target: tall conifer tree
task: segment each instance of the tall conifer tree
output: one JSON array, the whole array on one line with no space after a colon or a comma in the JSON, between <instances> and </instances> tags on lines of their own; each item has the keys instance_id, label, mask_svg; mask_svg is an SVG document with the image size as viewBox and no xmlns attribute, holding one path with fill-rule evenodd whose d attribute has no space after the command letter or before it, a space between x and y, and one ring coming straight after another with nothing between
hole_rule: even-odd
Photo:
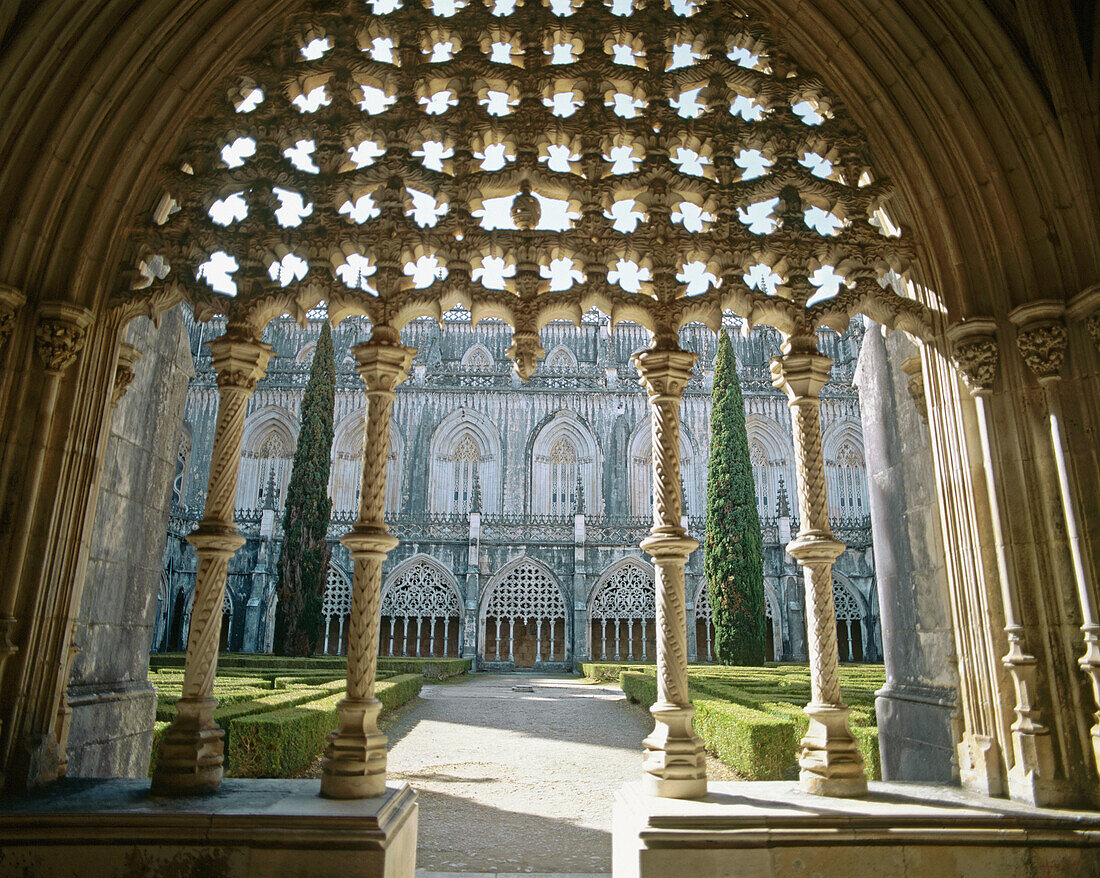
<instances>
[{"instance_id":1,"label":"tall conifer tree","mask_svg":"<svg viewBox=\"0 0 1100 878\"><path fill-rule=\"evenodd\" d=\"M711 435L708 477L704 570L708 583L718 660L724 664L760 665L765 657L763 566L760 523L749 451L742 392L731 342L724 330L720 333L712 393Z\"/></svg>"},{"instance_id":2,"label":"tall conifer tree","mask_svg":"<svg viewBox=\"0 0 1100 878\"><path fill-rule=\"evenodd\" d=\"M277 606L273 649L279 655L306 656L315 652L322 624L321 611L326 574L331 549L326 539L331 510L328 488L333 437L335 386L335 367L331 331L327 318L322 326L301 405L300 427L286 499L283 544L278 567Z\"/></svg>"}]
</instances>

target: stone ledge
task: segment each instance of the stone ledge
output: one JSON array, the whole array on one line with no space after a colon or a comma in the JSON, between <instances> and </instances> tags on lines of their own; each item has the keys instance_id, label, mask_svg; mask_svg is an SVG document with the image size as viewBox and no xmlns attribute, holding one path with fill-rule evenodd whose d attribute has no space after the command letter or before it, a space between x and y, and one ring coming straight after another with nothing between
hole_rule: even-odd
<instances>
[{"instance_id":1,"label":"stone ledge","mask_svg":"<svg viewBox=\"0 0 1100 878\"><path fill-rule=\"evenodd\" d=\"M386 878L410 878L414 874L417 819L416 793L405 783L390 784L384 797L362 800L335 800L320 798L316 780L225 780L217 795L176 799L151 796L148 780L65 780L34 796L0 800L0 866L33 874L131 875L134 863L140 863L140 873L188 876L274 876L341 873Z\"/></svg>"},{"instance_id":2,"label":"stone ledge","mask_svg":"<svg viewBox=\"0 0 1100 878\"><path fill-rule=\"evenodd\" d=\"M865 799L829 799L804 794L794 782L710 783L710 795L699 801L660 799L644 796L639 783L628 784L617 795L613 829L615 878L664 878L672 874L691 874L693 878L733 875L757 878L785 878L796 875L849 876L856 862L861 878L898 875L981 876L1100 875L1100 813L1032 808L1016 803L979 797L955 788L920 784L872 783Z\"/></svg>"}]
</instances>

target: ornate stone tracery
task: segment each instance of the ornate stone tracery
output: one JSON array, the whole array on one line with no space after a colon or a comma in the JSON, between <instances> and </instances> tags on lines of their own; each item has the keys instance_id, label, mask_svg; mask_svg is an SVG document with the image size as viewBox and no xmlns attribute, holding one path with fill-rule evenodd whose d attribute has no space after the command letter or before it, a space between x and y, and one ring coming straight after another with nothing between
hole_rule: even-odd
<instances>
[{"instance_id":1,"label":"ornate stone tracery","mask_svg":"<svg viewBox=\"0 0 1100 878\"><path fill-rule=\"evenodd\" d=\"M590 307L646 325L664 345L691 320L719 328L724 309L789 332L819 325L841 326L859 309L890 324L923 333L923 306L882 289L875 279L908 266L910 248L879 213L890 189L873 169L866 143L840 103L734 2L608 8L603 4L441 7L413 2L390 8L347 2L321 3L288 21L276 43L232 76L208 115L193 125L166 184L175 208L141 233L140 263L172 268L147 271L144 283L174 289L193 303L199 316L225 312L260 325L280 313L303 314L323 298L333 319L364 312L376 323L398 323L466 303L475 318L500 316L516 328L511 354L526 378L543 352L535 331L551 318L577 319Z\"/></svg>"},{"instance_id":2,"label":"ornate stone tracery","mask_svg":"<svg viewBox=\"0 0 1100 878\"><path fill-rule=\"evenodd\" d=\"M382 600L382 653L390 655L451 655L451 631L458 637L461 608L457 592L445 579L439 568L435 564L420 560L410 565L387 589ZM453 655L458 653L457 642Z\"/></svg>"},{"instance_id":3,"label":"ornate stone tracery","mask_svg":"<svg viewBox=\"0 0 1100 878\"><path fill-rule=\"evenodd\" d=\"M648 660L655 632L653 626L656 614L654 581L652 573L637 562L628 562L609 572L598 585L589 611L593 657L599 656L599 660Z\"/></svg>"},{"instance_id":4,"label":"ornate stone tracery","mask_svg":"<svg viewBox=\"0 0 1100 878\"><path fill-rule=\"evenodd\" d=\"M528 561L524 561L512 567L493 588L483 612L486 659L521 664L516 648L525 646L524 638L530 640L534 636L534 662L564 660L566 610L560 589L542 567Z\"/></svg>"}]
</instances>

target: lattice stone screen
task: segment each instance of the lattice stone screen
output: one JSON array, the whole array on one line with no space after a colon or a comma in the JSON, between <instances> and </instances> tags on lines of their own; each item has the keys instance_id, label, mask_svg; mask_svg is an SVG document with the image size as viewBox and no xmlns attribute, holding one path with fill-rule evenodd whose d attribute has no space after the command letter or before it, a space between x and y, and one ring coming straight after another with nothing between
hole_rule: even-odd
<instances>
[{"instance_id":1,"label":"lattice stone screen","mask_svg":"<svg viewBox=\"0 0 1100 878\"><path fill-rule=\"evenodd\" d=\"M840 660L851 662L863 660L863 613L860 604L846 585L834 580L833 587L833 594L837 624L838 642Z\"/></svg>"},{"instance_id":2,"label":"lattice stone screen","mask_svg":"<svg viewBox=\"0 0 1100 878\"><path fill-rule=\"evenodd\" d=\"M592 653L602 661L627 659L646 661L654 652L655 588L652 574L638 564L627 564L619 568L600 585L590 610Z\"/></svg>"},{"instance_id":3,"label":"lattice stone screen","mask_svg":"<svg viewBox=\"0 0 1100 878\"><path fill-rule=\"evenodd\" d=\"M325 636L321 651L325 654L342 654L344 647L345 624L351 609L351 583L346 573L334 564L331 564L322 606L322 614L325 620ZM335 636L332 635L335 627Z\"/></svg>"},{"instance_id":4,"label":"lattice stone screen","mask_svg":"<svg viewBox=\"0 0 1100 878\"><path fill-rule=\"evenodd\" d=\"M521 563L506 574L494 589L485 610L485 659L492 661L506 661L521 666L547 661L565 661L566 608L559 588L540 567L529 563ZM544 653L544 631L546 635L546 649Z\"/></svg>"},{"instance_id":5,"label":"lattice stone screen","mask_svg":"<svg viewBox=\"0 0 1100 878\"><path fill-rule=\"evenodd\" d=\"M435 565L420 560L411 566L387 589L382 601L380 647L384 654L408 656L450 656L459 654L459 620L461 608L457 594Z\"/></svg>"}]
</instances>

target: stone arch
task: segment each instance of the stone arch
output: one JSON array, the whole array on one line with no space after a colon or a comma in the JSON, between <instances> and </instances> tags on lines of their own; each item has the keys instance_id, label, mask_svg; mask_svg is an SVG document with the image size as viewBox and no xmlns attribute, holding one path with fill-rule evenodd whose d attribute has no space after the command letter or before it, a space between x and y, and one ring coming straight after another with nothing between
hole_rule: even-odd
<instances>
[{"instance_id":1,"label":"stone arch","mask_svg":"<svg viewBox=\"0 0 1100 878\"><path fill-rule=\"evenodd\" d=\"M187 494L187 478L191 459L192 443L192 427L185 421L181 427L175 464L175 468L172 485L172 507L182 505Z\"/></svg>"},{"instance_id":2,"label":"stone arch","mask_svg":"<svg viewBox=\"0 0 1100 878\"><path fill-rule=\"evenodd\" d=\"M312 341L304 344L295 357L295 364L300 367L304 366L307 367L312 363L313 354L317 346L317 341Z\"/></svg>"},{"instance_id":3,"label":"stone arch","mask_svg":"<svg viewBox=\"0 0 1100 878\"><path fill-rule=\"evenodd\" d=\"M868 608L860 593L844 575L833 571L833 593L837 630L838 653L841 662L856 662L865 660L868 651L871 620Z\"/></svg>"},{"instance_id":4,"label":"stone arch","mask_svg":"<svg viewBox=\"0 0 1100 878\"><path fill-rule=\"evenodd\" d=\"M648 416L639 420L630 436L627 447L627 469L629 476L629 509L632 516L651 516L653 507L652 486L653 475L651 422ZM689 429L682 422L680 427L681 479L683 485L685 514L693 516L705 515L705 486L701 491L699 473L705 474L706 468L698 458L697 445Z\"/></svg>"},{"instance_id":5,"label":"stone arch","mask_svg":"<svg viewBox=\"0 0 1100 878\"><path fill-rule=\"evenodd\" d=\"M584 510L590 514L599 514L602 509L602 494L601 477L603 456L593 432L585 420L572 411L560 410L547 418L536 430L529 444L528 461L529 484L528 499L530 511L534 514L571 515L576 507L575 487L578 473L584 492ZM571 460L567 453L572 448Z\"/></svg>"},{"instance_id":6,"label":"stone arch","mask_svg":"<svg viewBox=\"0 0 1100 878\"><path fill-rule=\"evenodd\" d=\"M757 413L750 413L745 418L759 514L764 520L777 518L778 512L779 485L781 480L787 495L790 513L796 513L796 495L793 466L793 449L789 426L781 425L773 419Z\"/></svg>"},{"instance_id":7,"label":"stone arch","mask_svg":"<svg viewBox=\"0 0 1100 878\"><path fill-rule=\"evenodd\" d=\"M281 508L289 481L299 428L296 416L282 406L269 405L252 412L246 420L243 438L236 504L237 509L251 509L261 507L266 500L272 474L275 478L276 508Z\"/></svg>"},{"instance_id":8,"label":"stone arch","mask_svg":"<svg viewBox=\"0 0 1100 878\"><path fill-rule=\"evenodd\" d=\"M486 513L497 513L501 511L503 479L503 458L499 428L484 415L472 409L464 407L452 412L443 419L432 433L429 450L428 511L436 514L467 513L470 509L475 474L479 485L481 510ZM476 454L462 454L464 439L473 445Z\"/></svg>"},{"instance_id":9,"label":"stone arch","mask_svg":"<svg viewBox=\"0 0 1100 878\"><path fill-rule=\"evenodd\" d=\"M862 431L858 425L850 421L842 421L832 425L823 437L823 451L827 484L827 495L831 517L838 519L861 519L870 512Z\"/></svg>"},{"instance_id":10,"label":"stone arch","mask_svg":"<svg viewBox=\"0 0 1100 878\"><path fill-rule=\"evenodd\" d=\"M455 578L441 563L426 554L419 553L400 564L391 572L382 589L380 643L381 654L411 656L457 656L461 654L461 636L462 598Z\"/></svg>"},{"instance_id":11,"label":"stone arch","mask_svg":"<svg viewBox=\"0 0 1100 878\"><path fill-rule=\"evenodd\" d=\"M234 604L228 587L224 590L221 617L221 623L219 639L219 651L229 651L230 647L232 628L232 623L234 615Z\"/></svg>"},{"instance_id":12,"label":"stone arch","mask_svg":"<svg viewBox=\"0 0 1100 878\"><path fill-rule=\"evenodd\" d=\"M475 341L467 350L462 357L461 364L464 368L483 368L488 369L494 365L495 359L487 346L480 342Z\"/></svg>"},{"instance_id":13,"label":"stone arch","mask_svg":"<svg viewBox=\"0 0 1100 878\"><path fill-rule=\"evenodd\" d=\"M547 662L558 663L570 661L571 614L567 612L567 597L551 570L540 561L525 555L508 562L491 579L482 598L479 613L479 642L482 646L482 659L487 662L503 662L516 667L531 667Z\"/></svg>"},{"instance_id":14,"label":"stone arch","mask_svg":"<svg viewBox=\"0 0 1100 878\"><path fill-rule=\"evenodd\" d=\"M333 557L330 561L323 598L321 613L324 618L324 637L318 641L318 653L327 654L344 654L347 635L347 621L350 615L352 598L352 586L351 577Z\"/></svg>"},{"instance_id":15,"label":"stone arch","mask_svg":"<svg viewBox=\"0 0 1100 878\"><path fill-rule=\"evenodd\" d=\"M360 408L343 416L335 425L329 487L329 494L332 499L334 514L353 515L357 514L357 502L361 488L365 417L365 408ZM395 513L401 510L402 480L404 475L405 443L396 421L391 419L385 505L386 513Z\"/></svg>"},{"instance_id":16,"label":"stone arch","mask_svg":"<svg viewBox=\"0 0 1100 878\"><path fill-rule=\"evenodd\" d=\"M576 371L578 367L578 361L572 350L564 344L559 344L548 353L543 362L543 368L549 371Z\"/></svg>"},{"instance_id":17,"label":"stone arch","mask_svg":"<svg viewBox=\"0 0 1100 878\"><path fill-rule=\"evenodd\" d=\"M646 661L656 652L654 568L638 558L624 558L609 566L598 581L588 602L587 619L593 660L605 661L636 660Z\"/></svg>"},{"instance_id":18,"label":"stone arch","mask_svg":"<svg viewBox=\"0 0 1100 878\"><path fill-rule=\"evenodd\" d=\"M706 578L702 577L694 598L696 634L696 651L700 661L715 661L714 645L713 612ZM784 653L783 646L783 632L786 620L781 608L781 604L772 584L765 579L764 585L765 639L765 656L767 661L779 660Z\"/></svg>"}]
</instances>

